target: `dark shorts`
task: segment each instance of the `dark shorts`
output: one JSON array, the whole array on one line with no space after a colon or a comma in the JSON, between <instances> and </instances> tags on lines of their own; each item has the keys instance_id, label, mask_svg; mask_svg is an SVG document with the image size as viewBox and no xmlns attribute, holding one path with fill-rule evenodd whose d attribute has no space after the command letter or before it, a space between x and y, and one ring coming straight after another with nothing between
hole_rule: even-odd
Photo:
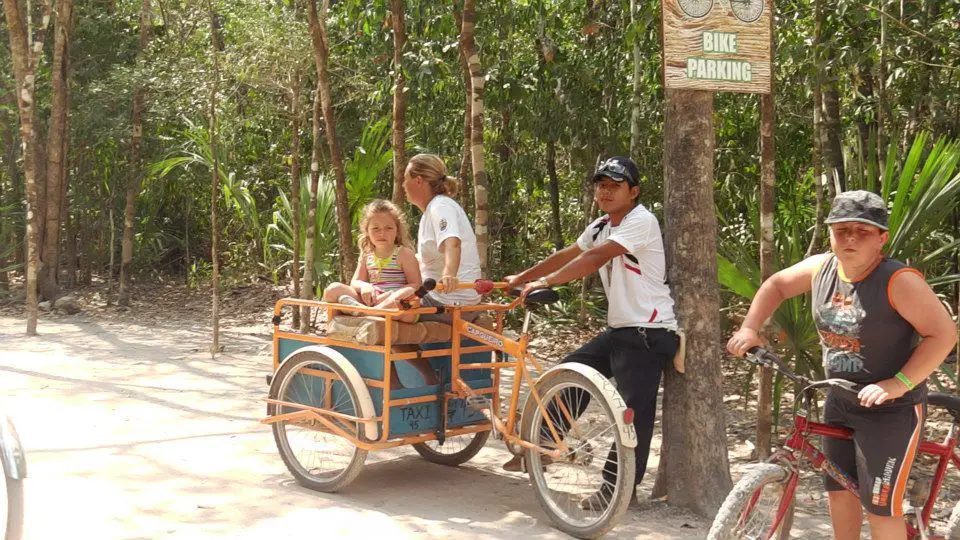
<instances>
[{"instance_id":1,"label":"dark shorts","mask_svg":"<svg viewBox=\"0 0 960 540\"><path fill-rule=\"evenodd\" d=\"M419 321L432 321L441 322L447 324L452 324L452 313L448 310L441 313L420 315ZM421 299L421 307L439 307L444 305L429 293ZM468 322L472 322L479 316L481 312L475 311L461 313L461 318Z\"/></svg>"},{"instance_id":2,"label":"dark shorts","mask_svg":"<svg viewBox=\"0 0 960 540\"><path fill-rule=\"evenodd\" d=\"M857 481L860 487L859 494L863 507L872 514L882 516L903 516L902 505L911 468L919 446L925 414L925 402L911 403L897 403L871 408L864 407L855 401L855 396L845 397L831 393L827 399L824 410L824 419L826 423L842 426L853 430L852 441L823 437L823 448L824 454L846 474ZM839 491L844 489L840 484L824 474L824 485L827 491Z\"/></svg>"}]
</instances>

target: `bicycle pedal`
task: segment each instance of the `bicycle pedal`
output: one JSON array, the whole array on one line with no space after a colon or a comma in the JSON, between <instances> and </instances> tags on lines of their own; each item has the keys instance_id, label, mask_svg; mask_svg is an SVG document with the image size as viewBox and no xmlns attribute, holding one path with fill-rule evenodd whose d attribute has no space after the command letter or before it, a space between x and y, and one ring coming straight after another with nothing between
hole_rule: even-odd
<instances>
[{"instance_id":1,"label":"bicycle pedal","mask_svg":"<svg viewBox=\"0 0 960 540\"><path fill-rule=\"evenodd\" d=\"M471 409L478 412L483 410L492 408L492 403L490 399L480 396L468 396L465 400L466 405Z\"/></svg>"}]
</instances>

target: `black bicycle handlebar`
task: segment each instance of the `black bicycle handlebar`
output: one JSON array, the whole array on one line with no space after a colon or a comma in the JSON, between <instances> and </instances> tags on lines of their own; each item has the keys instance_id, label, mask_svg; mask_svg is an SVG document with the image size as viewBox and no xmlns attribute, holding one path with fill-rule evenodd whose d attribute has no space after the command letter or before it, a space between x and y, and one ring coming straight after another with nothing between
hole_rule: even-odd
<instances>
[{"instance_id":1,"label":"black bicycle handlebar","mask_svg":"<svg viewBox=\"0 0 960 540\"><path fill-rule=\"evenodd\" d=\"M767 350L760 347L753 347L746 352L745 359L750 362L758 365L762 365L775 370L791 380L804 385L804 390L811 389L816 389L828 387L835 388L857 394L864 386L844 379L833 378L816 381L807 378L796 374L776 355Z\"/></svg>"}]
</instances>

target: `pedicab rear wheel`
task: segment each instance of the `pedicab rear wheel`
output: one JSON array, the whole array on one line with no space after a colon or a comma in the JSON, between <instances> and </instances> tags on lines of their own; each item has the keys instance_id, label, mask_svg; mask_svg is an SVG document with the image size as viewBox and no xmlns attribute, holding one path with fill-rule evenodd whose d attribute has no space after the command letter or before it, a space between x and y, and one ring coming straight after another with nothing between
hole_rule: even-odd
<instances>
[{"instance_id":1,"label":"pedicab rear wheel","mask_svg":"<svg viewBox=\"0 0 960 540\"><path fill-rule=\"evenodd\" d=\"M421 443L416 443L412 445L416 452L428 461L445 466L458 466L472 459L485 445L490 435L490 431L479 432L447 437L441 446L437 440L428 441Z\"/></svg>"},{"instance_id":2,"label":"pedicab rear wheel","mask_svg":"<svg viewBox=\"0 0 960 540\"><path fill-rule=\"evenodd\" d=\"M577 538L596 538L613 528L625 514L633 493L636 467L634 449L624 446L608 393L580 372L566 371L538 381L536 387L548 415L529 397L523 413L521 432L524 440L535 441L539 435L540 445L547 448L555 446L554 437L547 424L547 415L556 432L563 418L568 417L557 404L566 403L566 408L582 411L560 435L568 450L556 460L534 450L527 450L525 456L526 468L541 506L559 529ZM611 449L615 452L616 472L605 471ZM595 506L587 502L602 490L604 494Z\"/></svg>"},{"instance_id":3,"label":"pedicab rear wheel","mask_svg":"<svg viewBox=\"0 0 960 540\"><path fill-rule=\"evenodd\" d=\"M357 447L349 440L334 433L315 420L302 420L297 422L281 421L272 424L273 433L281 457L298 484L321 492L334 492L350 484L361 472L368 452ZM270 397L277 400L317 407L356 417L362 417L357 390L337 363L320 354L310 353L301 358L293 358L283 364L274 377L270 389ZM359 434L363 431L358 422L327 416L345 431ZM271 416L302 410L270 403L267 414Z\"/></svg>"}]
</instances>

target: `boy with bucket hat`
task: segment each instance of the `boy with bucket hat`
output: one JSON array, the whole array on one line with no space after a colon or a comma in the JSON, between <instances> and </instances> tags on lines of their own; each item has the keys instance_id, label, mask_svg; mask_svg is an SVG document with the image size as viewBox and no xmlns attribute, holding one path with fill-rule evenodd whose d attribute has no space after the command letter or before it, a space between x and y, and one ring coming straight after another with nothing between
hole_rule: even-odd
<instances>
[{"instance_id":1,"label":"boy with bucket hat","mask_svg":"<svg viewBox=\"0 0 960 540\"><path fill-rule=\"evenodd\" d=\"M869 191L851 191L837 195L825 223L829 224L831 253L816 255L771 276L758 290L741 328L729 339L727 350L741 357L751 348L762 344L758 331L784 300L812 291L812 311L822 347L826 377L846 379L864 386L857 395L831 389L824 408L824 421L854 430L852 440L824 438L823 453L860 485L859 498L827 476L823 476L836 540L859 539L862 520L861 506L866 510L873 539L906 539L902 505L910 470L919 444L925 412L927 377L944 361L957 339L952 320L918 270L884 256L882 248L889 238L887 208L881 197Z\"/></svg>"}]
</instances>

